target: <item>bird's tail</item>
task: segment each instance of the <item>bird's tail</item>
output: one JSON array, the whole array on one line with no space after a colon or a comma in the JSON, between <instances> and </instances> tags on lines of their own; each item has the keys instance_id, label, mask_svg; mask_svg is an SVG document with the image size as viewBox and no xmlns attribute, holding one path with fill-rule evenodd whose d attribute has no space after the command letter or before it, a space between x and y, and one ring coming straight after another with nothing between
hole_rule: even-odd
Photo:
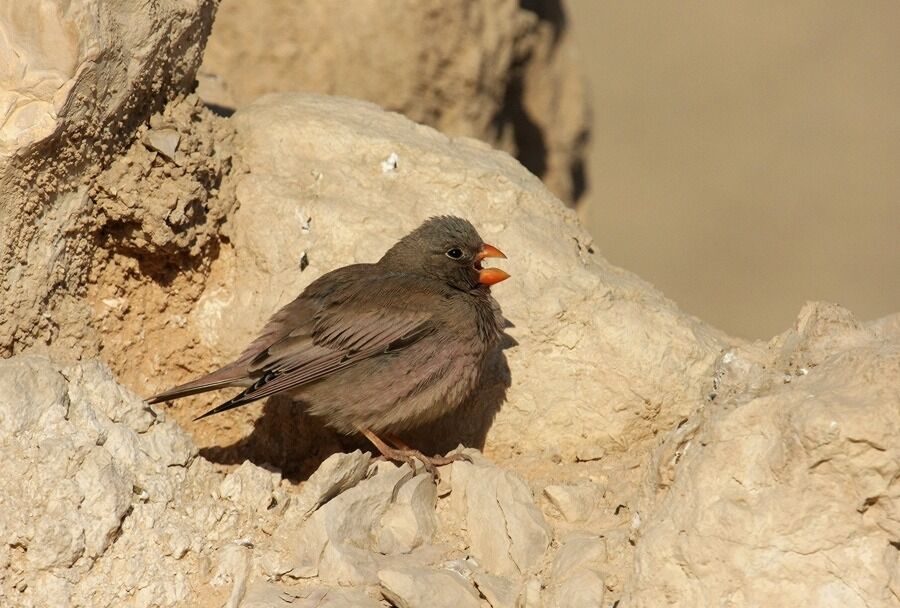
<instances>
[{"instance_id":1,"label":"bird's tail","mask_svg":"<svg viewBox=\"0 0 900 608\"><path fill-rule=\"evenodd\" d=\"M195 418L194 422L210 416L242 406L262 398L263 397L247 397L247 391L245 390L231 399Z\"/></svg>"},{"instance_id":2,"label":"bird's tail","mask_svg":"<svg viewBox=\"0 0 900 608\"><path fill-rule=\"evenodd\" d=\"M147 403L153 404L201 393L225 387L246 385L247 372L245 366L229 365L216 371L148 398Z\"/></svg>"}]
</instances>

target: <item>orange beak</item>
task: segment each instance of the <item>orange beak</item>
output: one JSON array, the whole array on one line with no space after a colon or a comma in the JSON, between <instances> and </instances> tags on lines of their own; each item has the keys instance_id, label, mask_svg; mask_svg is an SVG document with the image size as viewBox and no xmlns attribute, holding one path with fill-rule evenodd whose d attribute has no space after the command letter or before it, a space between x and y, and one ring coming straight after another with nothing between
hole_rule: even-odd
<instances>
[{"instance_id":1,"label":"orange beak","mask_svg":"<svg viewBox=\"0 0 900 608\"><path fill-rule=\"evenodd\" d=\"M475 266L479 273L479 283L485 285L493 285L507 279L510 275L502 270L495 268L481 268L481 261L486 258L501 258L505 259L507 256L494 246L487 244L483 244L482 247L475 257Z\"/></svg>"}]
</instances>

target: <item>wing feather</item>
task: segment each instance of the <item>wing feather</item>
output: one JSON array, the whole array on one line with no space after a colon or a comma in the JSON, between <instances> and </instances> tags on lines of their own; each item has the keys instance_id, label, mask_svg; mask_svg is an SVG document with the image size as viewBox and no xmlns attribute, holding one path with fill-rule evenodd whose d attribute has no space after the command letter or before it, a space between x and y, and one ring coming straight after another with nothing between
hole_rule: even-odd
<instances>
[{"instance_id":1,"label":"wing feather","mask_svg":"<svg viewBox=\"0 0 900 608\"><path fill-rule=\"evenodd\" d=\"M431 312L406 305L389 307L377 303L383 299L376 297L351 297L344 300L325 302L315 316L313 322L284 335L254 356L249 362L249 375L256 381L236 397L205 414L201 418L316 381L370 357L403 349L423 338L434 330Z\"/></svg>"}]
</instances>

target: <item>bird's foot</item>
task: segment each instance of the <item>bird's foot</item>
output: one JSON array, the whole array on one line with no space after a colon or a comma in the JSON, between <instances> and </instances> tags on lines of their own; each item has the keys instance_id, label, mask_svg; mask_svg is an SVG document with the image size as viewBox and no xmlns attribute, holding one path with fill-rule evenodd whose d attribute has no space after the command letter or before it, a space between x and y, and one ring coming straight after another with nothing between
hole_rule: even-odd
<instances>
[{"instance_id":1,"label":"bird's foot","mask_svg":"<svg viewBox=\"0 0 900 608\"><path fill-rule=\"evenodd\" d=\"M429 457L418 450L410 447L395 437L391 436L386 436L395 447L391 446L367 429L360 429L361 433L368 438L386 460L408 464L410 469L395 485L392 493L391 502L395 502L401 487L420 473L419 472L416 462L421 463L424 471L430 474L436 484L439 480L439 475L437 467L447 465L459 460L472 462L471 457L461 452L451 453L445 456L436 455Z\"/></svg>"}]
</instances>

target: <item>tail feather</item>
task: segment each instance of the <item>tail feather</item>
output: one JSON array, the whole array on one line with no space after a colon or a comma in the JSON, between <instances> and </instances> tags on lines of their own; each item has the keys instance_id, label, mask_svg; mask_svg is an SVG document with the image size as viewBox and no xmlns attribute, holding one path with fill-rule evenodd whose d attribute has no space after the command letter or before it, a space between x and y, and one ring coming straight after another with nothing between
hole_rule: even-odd
<instances>
[{"instance_id":1,"label":"tail feather","mask_svg":"<svg viewBox=\"0 0 900 608\"><path fill-rule=\"evenodd\" d=\"M226 367L153 396L146 400L150 404L154 404L214 390L225 387L246 385L246 369L242 366L226 366Z\"/></svg>"},{"instance_id":2,"label":"tail feather","mask_svg":"<svg viewBox=\"0 0 900 608\"><path fill-rule=\"evenodd\" d=\"M208 411L194 419L195 422L204 418L248 404L261 398L262 397L248 398L246 396L247 391L243 391L231 399Z\"/></svg>"}]
</instances>

